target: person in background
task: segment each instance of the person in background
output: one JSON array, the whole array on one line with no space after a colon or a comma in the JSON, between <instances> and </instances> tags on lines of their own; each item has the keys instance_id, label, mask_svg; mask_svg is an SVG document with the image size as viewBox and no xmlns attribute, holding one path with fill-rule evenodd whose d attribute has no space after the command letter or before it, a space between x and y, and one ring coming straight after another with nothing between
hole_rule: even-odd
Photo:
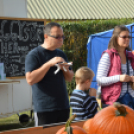
<instances>
[{"instance_id":1,"label":"person in background","mask_svg":"<svg viewBox=\"0 0 134 134\"><path fill-rule=\"evenodd\" d=\"M53 22L47 24L44 28L44 43L31 50L26 57L25 64L25 70L27 83L32 86L32 93L34 110L34 114L35 126L37 126L46 124L62 122L66 122L69 117L70 113L69 101L66 86L65 80L67 81L71 81L74 75L73 71L72 70L69 66L70 65L59 65L61 69L57 74L53 74L57 68L55 65L56 64L64 62L68 62L68 60L65 54L62 50L58 49L59 48L63 45L64 36L62 27L57 23Z\"/></svg>"},{"instance_id":2,"label":"person in background","mask_svg":"<svg viewBox=\"0 0 134 134\"><path fill-rule=\"evenodd\" d=\"M108 45L108 49L104 51L98 65L97 75L96 79L99 86L100 84L101 88L101 93L102 107L105 107L112 104L117 101L123 104L125 104L134 109L134 91L130 85L130 83L134 82L134 57L129 46L129 42L131 38L130 33L127 27L123 25L119 26L117 26L115 27L111 38Z\"/></svg>"},{"instance_id":3,"label":"person in background","mask_svg":"<svg viewBox=\"0 0 134 134\"><path fill-rule=\"evenodd\" d=\"M72 109L72 114L76 114L76 116L75 120L84 120L90 118L92 118L97 112L98 104L95 97L96 97L96 89L92 88L90 88L91 83L94 76L94 74L92 70L90 68L86 67L81 67L76 71L75 75L76 87L76 89L74 89L71 95L70 100L70 105ZM88 91L90 92L87 92Z\"/></svg>"}]
</instances>

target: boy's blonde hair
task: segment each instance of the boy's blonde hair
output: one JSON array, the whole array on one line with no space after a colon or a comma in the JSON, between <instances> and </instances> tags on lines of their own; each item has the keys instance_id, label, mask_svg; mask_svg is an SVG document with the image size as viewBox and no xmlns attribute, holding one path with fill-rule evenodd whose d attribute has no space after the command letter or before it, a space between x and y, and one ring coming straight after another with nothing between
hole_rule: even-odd
<instances>
[{"instance_id":1,"label":"boy's blonde hair","mask_svg":"<svg viewBox=\"0 0 134 134\"><path fill-rule=\"evenodd\" d=\"M76 84L79 84L84 82L89 79L90 81L94 76L94 72L89 68L85 66L81 67L77 70L75 74L75 78Z\"/></svg>"}]
</instances>

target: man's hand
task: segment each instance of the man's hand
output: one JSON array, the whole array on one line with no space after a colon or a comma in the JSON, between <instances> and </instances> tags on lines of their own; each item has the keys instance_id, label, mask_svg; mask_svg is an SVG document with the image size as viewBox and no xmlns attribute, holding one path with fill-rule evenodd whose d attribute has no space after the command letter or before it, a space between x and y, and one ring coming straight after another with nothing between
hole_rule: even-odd
<instances>
[{"instance_id":1,"label":"man's hand","mask_svg":"<svg viewBox=\"0 0 134 134\"><path fill-rule=\"evenodd\" d=\"M52 66L53 66L58 63L65 62L65 60L61 57L55 57L53 58L48 61L51 67Z\"/></svg>"},{"instance_id":2,"label":"man's hand","mask_svg":"<svg viewBox=\"0 0 134 134\"><path fill-rule=\"evenodd\" d=\"M73 64L72 63L71 61L69 64L66 62L62 64L59 64L59 65L61 69L62 70L66 72L68 69L69 71L69 67Z\"/></svg>"}]
</instances>

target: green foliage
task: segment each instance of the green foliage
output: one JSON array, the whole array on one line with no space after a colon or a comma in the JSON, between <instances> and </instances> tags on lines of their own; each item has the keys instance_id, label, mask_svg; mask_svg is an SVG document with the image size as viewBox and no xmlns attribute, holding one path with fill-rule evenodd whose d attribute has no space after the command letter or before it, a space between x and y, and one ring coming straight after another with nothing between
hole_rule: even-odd
<instances>
[{"instance_id":1,"label":"green foliage","mask_svg":"<svg viewBox=\"0 0 134 134\"><path fill-rule=\"evenodd\" d=\"M73 62L73 67L74 73L79 67L83 66L87 66L87 42L90 35L93 34L106 31L112 29L117 25L124 25L133 23L134 21L133 19L120 19L118 20L84 20L74 21L72 22L68 21L58 22L62 25L64 32L64 34L66 38L64 41L64 44L62 48L61 48L66 54L69 60ZM74 78L73 81L71 83L67 83L68 94L69 93L70 95L72 91L75 87L75 83Z\"/></svg>"}]
</instances>

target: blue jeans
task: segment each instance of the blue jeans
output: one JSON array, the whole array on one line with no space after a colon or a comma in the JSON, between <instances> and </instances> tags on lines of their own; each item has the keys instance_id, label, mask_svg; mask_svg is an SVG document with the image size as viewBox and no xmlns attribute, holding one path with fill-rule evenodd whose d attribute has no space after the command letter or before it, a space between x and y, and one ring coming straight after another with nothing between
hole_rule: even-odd
<instances>
[{"instance_id":1,"label":"blue jeans","mask_svg":"<svg viewBox=\"0 0 134 134\"><path fill-rule=\"evenodd\" d=\"M117 100L117 102L121 102L119 103L124 104L132 108L133 110L134 108L134 98L127 92L126 94Z\"/></svg>"},{"instance_id":2,"label":"blue jeans","mask_svg":"<svg viewBox=\"0 0 134 134\"><path fill-rule=\"evenodd\" d=\"M117 100L117 102L121 102L119 103L124 104L128 106L133 109L134 109L134 98L127 92L126 94ZM110 105L102 103L102 108L104 108Z\"/></svg>"},{"instance_id":3,"label":"blue jeans","mask_svg":"<svg viewBox=\"0 0 134 134\"><path fill-rule=\"evenodd\" d=\"M102 103L102 108L104 108L110 105Z\"/></svg>"}]
</instances>

